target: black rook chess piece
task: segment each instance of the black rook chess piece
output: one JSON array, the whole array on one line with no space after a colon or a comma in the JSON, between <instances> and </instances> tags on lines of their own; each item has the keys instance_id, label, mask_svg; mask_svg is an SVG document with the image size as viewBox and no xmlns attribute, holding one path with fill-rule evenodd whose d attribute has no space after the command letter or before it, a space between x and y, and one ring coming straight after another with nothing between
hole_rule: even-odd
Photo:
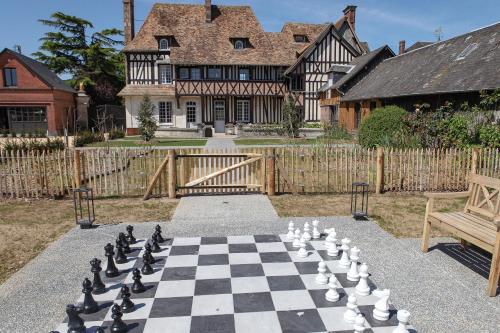
<instances>
[{"instance_id":1,"label":"black rook chess piece","mask_svg":"<svg viewBox=\"0 0 500 333\"><path fill-rule=\"evenodd\" d=\"M127 258L125 254L124 253L121 240L120 239L116 239L116 248L117 250L115 258L116 263L121 264L125 263L127 262Z\"/></svg>"},{"instance_id":2,"label":"black rook chess piece","mask_svg":"<svg viewBox=\"0 0 500 333\"><path fill-rule=\"evenodd\" d=\"M123 314L119 305L115 303L111 309L113 322L110 331L113 333L125 333L128 331L128 327L122 319Z\"/></svg>"},{"instance_id":3,"label":"black rook chess piece","mask_svg":"<svg viewBox=\"0 0 500 333\"><path fill-rule=\"evenodd\" d=\"M128 313L134 311L134 303L130 300L131 295L129 287L127 285L123 285L121 289L121 294L120 296L122 299L121 309L123 313Z\"/></svg>"},{"instance_id":4,"label":"black rook chess piece","mask_svg":"<svg viewBox=\"0 0 500 333\"><path fill-rule=\"evenodd\" d=\"M152 249L150 244L148 243L146 243L144 247L145 251L145 253L148 257L149 258L149 262L150 264L154 264L156 261L152 254Z\"/></svg>"},{"instance_id":5,"label":"black rook chess piece","mask_svg":"<svg viewBox=\"0 0 500 333\"><path fill-rule=\"evenodd\" d=\"M127 253L131 253L131 249L129 245L129 243L126 236L123 232L120 232L118 237L120 240L123 248L123 252L127 254Z\"/></svg>"},{"instance_id":6,"label":"black rook chess piece","mask_svg":"<svg viewBox=\"0 0 500 333\"><path fill-rule=\"evenodd\" d=\"M114 253L114 249L113 244L109 243L104 247L105 253L106 258L107 256L107 266L105 271L105 275L108 277L115 277L119 275L120 273L115 265L113 257Z\"/></svg>"},{"instance_id":7,"label":"black rook chess piece","mask_svg":"<svg viewBox=\"0 0 500 333\"><path fill-rule=\"evenodd\" d=\"M84 326L84 322L82 318L79 316L80 312L80 310L73 305L71 304L66 306L66 311L68 318L68 328L67 333L85 333L86 331L86 327Z\"/></svg>"},{"instance_id":8,"label":"black rook chess piece","mask_svg":"<svg viewBox=\"0 0 500 333\"><path fill-rule=\"evenodd\" d=\"M126 228L127 233L127 237L129 244L134 244L136 243L136 239L133 234L133 226L129 225Z\"/></svg>"},{"instance_id":9,"label":"black rook chess piece","mask_svg":"<svg viewBox=\"0 0 500 333\"><path fill-rule=\"evenodd\" d=\"M91 272L94 274L92 286L93 289L92 293L95 294L101 294L105 292L106 290L105 286L101 279L100 274L102 270L101 266L101 260L95 258L90 261L91 267Z\"/></svg>"},{"instance_id":10,"label":"black rook chess piece","mask_svg":"<svg viewBox=\"0 0 500 333\"><path fill-rule=\"evenodd\" d=\"M164 241L166 240L162 237L161 232L162 232L161 227L160 225L156 225L155 228L155 232L158 236L158 237L157 241L160 243L166 242Z\"/></svg>"},{"instance_id":11,"label":"black rook chess piece","mask_svg":"<svg viewBox=\"0 0 500 333\"><path fill-rule=\"evenodd\" d=\"M151 242L152 244L152 252L156 253L161 252L161 249L158 243L158 234L154 233L152 236Z\"/></svg>"},{"instance_id":12,"label":"black rook chess piece","mask_svg":"<svg viewBox=\"0 0 500 333\"><path fill-rule=\"evenodd\" d=\"M141 269L142 274L146 275L150 275L154 273L154 269L151 266L151 264L149 258L145 252L143 255L143 265Z\"/></svg>"},{"instance_id":13,"label":"black rook chess piece","mask_svg":"<svg viewBox=\"0 0 500 333\"><path fill-rule=\"evenodd\" d=\"M132 286L132 292L135 293L141 293L145 291L146 289L144 285L142 284L141 279L141 273L139 269L135 268L132 273L133 273L133 278L134 282Z\"/></svg>"},{"instance_id":14,"label":"black rook chess piece","mask_svg":"<svg viewBox=\"0 0 500 333\"><path fill-rule=\"evenodd\" d=\"M99 307L97 303L94 299L92 295L92 282L87 278L85 278L82 284L83 288L82 291L84 295L83 310L84 314L89 314L97 312L99 309Z\"/></svg>"}]
</instances>

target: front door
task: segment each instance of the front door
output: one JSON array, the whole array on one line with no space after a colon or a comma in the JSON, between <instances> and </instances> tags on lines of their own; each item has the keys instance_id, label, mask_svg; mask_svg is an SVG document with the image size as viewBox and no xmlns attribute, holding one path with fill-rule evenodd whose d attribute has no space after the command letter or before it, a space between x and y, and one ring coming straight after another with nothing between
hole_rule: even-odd
<instances>
[{"instance_id":1,"label":"front door","mask_svg":"<svg viewBox=\"0 0 500 333\"><path fill-rule=\"evenodd\" d=\"M217 133L224 133L225 131L225 104L225 100L215 100L214 103L214 110L215 114L214 116L215 120L214 125L216 134Z\"/></svg>"}]
</instances>

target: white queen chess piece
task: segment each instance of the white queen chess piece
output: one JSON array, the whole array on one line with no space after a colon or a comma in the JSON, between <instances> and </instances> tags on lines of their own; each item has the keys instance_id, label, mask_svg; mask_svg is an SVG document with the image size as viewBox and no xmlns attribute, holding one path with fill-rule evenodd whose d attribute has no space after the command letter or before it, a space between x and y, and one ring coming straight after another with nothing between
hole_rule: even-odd
<instances>
[{"instance_id":1,"label":"white queen chess piece","mask_svg":"<svg viewBox=\"0 0 500 333\"><path fill-rule=\"evenodd\" d=\"M373 317L378 320L381 321L387 321L389 318L390 311L389 310L389 302L390 292L383 296L375 303L373 311Z\"/></svg>"},{"instance_id":2,"label":"white queen chess piece","mask_svg":"<svg viewBox=\"0 0 500 333\"><path fill-rule=\"evenodd\" d=\"M326 300L331 302L335 302L339 300L340 296L336 289L337 289L338 285L338 281L335 275L333 274L332 274L329 279L329 283L328 284L329 290L326 292L325 297Z\"/></svg>"},{"instance_id":3,"label":"white queen chess piece","mask_svg":"<svg viewBox=\"0 0 500 333\"><path fill-rule=\"evenodd\" d=\"M288 232L286 237L288 241L293 241L294 239L294 224L291 220L288 225Z\"/></svg>"},{"instance_id":4,"label":"white queen chess piece","mask_svg":"<svg viewBox=\"0 0 500 333\"><path fill-rule=\"evenodd\" d=\"M350 268L347 274L347 280L355 282L359 281L360 277L358 270L358 262L360 250L355 246L354 247L350 249L350 259L351 263Z\"/></svg>"},{"instance_id":5,"label":"white queen chess piece","mask_svg":"<svg viewBox=\"0 0 500 333\"><path fill-rule=\"evenodd\" d=\"M399 322L397 328L392 331L392 333L409 333L409 331L407 327L409 320L410 314L411 313L406 310L398 310L397 314L397 318Z\"/></svg>"},{"instance_id":6,"label":"white queen chess piece","mask_svg":"<svg viewBox=\"0 0 500 333\"><path fill-rule=\"evenodd\" d=\"M308 222L305 222L303 232L303 237L304 237L306 241L310 241L312 237L311 238L310 230L310 226Z\"/></svg>"},{"instance_id":7,"label":"white queen chess piece","mask_svg":"<svg viewBox=\"0 0 500 333\"><path fill-rule=\"evenodd\" d=\"M349 245L351 242L351 240L347 238L345 238L341 240L342 246L341 244L342 253L341 258L339 262L339 266L344 268L348 268L350 267L349 252Z\"/></svg>"},{"instance_id":8,"label":"white queen chess piece","mask_svg":"<svg viewBox=\"0 0 500 333\"><path fill-rule=\"evenodd\" d=\"M317 220L313 220L312 223L313 227L312 236L313 239L319 239L321 236L321 234L318 229L319 221Z\"/></svg>"},{"instance_id":9,"label":"white queen chess piece","mask_svg":"<svg viewBox=\"0 0 500 333\"><path fill-rule=\"evenodd\" d=\"M328 283L328 276L326 275L327 267L326 269L326 264L322 259L318 264L318 270L317 268L318 273L315 279L316 284L325 285Z\"/></svg>"},{"instance_id":10,"label":"white queen chess piece","mask_svg":"<svg viewBox=\"0 0 500 333\"><path fill-rule=\"evenodd\" d=\"M336 242L337 242L337 235L335 231L331 231L333 232L329 233L325 241L325 246L327 251L327 255L330 256L334 257L338 256L338 250Z\"/></svg>"},{"instance_id":11,"label":"white queen chess piece","mask_svg":"<svg viewBox=\"0 0 500 333\"><path fill-rule=\"evenodd\" d=\"M347 309L344 313L343 317L345 321L349 323L354 324L356 318L359 311L357 304L357 298L353 295L348 296L348 300L346 305Z\"/></svg>"},{"instance_id":12,"label":"white queen chess piece","mask_svg":"<svg viewBox=\"0 0 500 333\"><path fill-rule=\"evenodd\" d=\"M354 333L363 333L365 330L365 319L363 315L362 314L358 314L355 319L355 322L353 326L354 330Z\"/></svg>"},{"instance_id":13,"label":"white queen chess piece","mask_svg":"<svg viewBox=\"0 0 500 333\"><path fill-rule=\"evenodd\" d=\"M300 239L301 237L300 233L300 229L298 227L295 231L294 236L294 240L292 244L293 247L295 248L299 248L300 246Z\"/></svg>"},{"instance_id":14,"label":"white queen chess piece","mask_svg":"<svg viewBox=\"0 0 500 333\"><path fill-rule=\"evenodd\" d=\"M297 252L297 257L302 258L307 258L308 254L308 250L307 252L306 247L307 246L306 241L303 235L300 239L300 248Z\"/></svg>"},{"instance_id":15,"label":"white queen chess piece","mask_svg":"<svg viewBox=\"0 0 500 333\"><path fill-rule=\"evenodd\" d=\"M359 269L359 275L360 279L358 283L355 288L356 294L359 296L366 296L370 295L370 288L368 284L368 275L369 277L368 271L368 267L366 263L362 263Z\"/></svg>"}]
</instances>

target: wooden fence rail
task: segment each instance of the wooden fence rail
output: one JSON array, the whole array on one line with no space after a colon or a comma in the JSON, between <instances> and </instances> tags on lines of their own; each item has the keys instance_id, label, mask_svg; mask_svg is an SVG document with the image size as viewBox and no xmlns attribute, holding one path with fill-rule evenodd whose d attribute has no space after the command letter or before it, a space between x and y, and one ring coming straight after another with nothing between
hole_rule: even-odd
<instances>
[{"instance_id":1,"label":"wooden fence rail","mask_svg":"<svg viewBox=\"0 0 500 333\"><path fill-rule=\"evenodd\" d=\"M102 148L48 152L28 152L0 150L0 199L58 197L67 195L73 187L81 185L92 187L96 196L143 196L150 186L150 195L163 196L170 195L181 195L218 192L231 193L245 191L275 193L349 193L353 181L363 181L369 183L371 191L384 192L459 191L467 189L467 179L472 172L500 179L500 150L475 148L425 149L364 149L357 147L332 147L319 145L308 147L250 148L212 150L196 149L179 149L175 151L175 163L169 164L158 174L155 182L151 185L151 181L171 151L162 149ZM263 156L257 163L244 163L245 156ZM188 186L192 182L214 174L199 186ZM232 165L243 165L232 170ZM176 174L174 180L169 174ZM229 168L228 172L218 172Z\"/></svg>"}]
</instances>

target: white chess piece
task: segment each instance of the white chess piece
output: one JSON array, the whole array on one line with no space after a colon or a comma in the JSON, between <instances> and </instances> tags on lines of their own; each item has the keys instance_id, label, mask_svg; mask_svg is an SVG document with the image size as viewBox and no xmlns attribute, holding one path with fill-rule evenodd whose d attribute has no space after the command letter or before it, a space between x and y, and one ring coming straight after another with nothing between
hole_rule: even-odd
<instances>
[{"instance_id":1,"label":"white chess piece","mask_svg":"<svg viewBox=\"0 0 500 333\"><path fill-rule=\"evenodd\" d=\"M327 235L333 231L335 231L335 228L331 227L333 228L325 228L323 232L323 233Z\"/></svg>"},{"instance_id":2,"label":"white chess piece","mask_svg":"<svg viewBox=\"0 0 500 333\"><path fill-rule=\"evenodd\" d=\"M378 298L380 298L386 295L390 296L390 290L388 289L379 289L377 288L371 293Z\"/></svg>"},{"instance_id":3,"label":"white chess piece","mask_svg":"<svg viewBox=\"0 0 500 333\"><path fill-rule=\"evenodd\" d=\"M311 238L310 231L310 226L308 222L305 222L303 232L303 237L304 237L306 241L310 241L312 237Z\"/></svg>"},{"instance_id":4,"label":"white chess piece","mask_svg":"<svg viewBox=\"0 0 500 333\"><path fill-rule=\"evenodd\" d=\"M312 220L313 229L312 234L312 238L314 239L318 239L322 236L321 235L318 229L319 222L318 220L314 220L313 222Z\"/></svg>"},{"instance_id":5,"label":"white chess piece","mask_svg":"<svg viewBox=\"0 0 500 333\"><path fill-rule=\"evenodd\" d=\"M297 256L300 258L307 258L308 254L308 252L306 249L306 241L303 235L300 239L300 248L297 252Z\"/></svg>"},{"instance_id":6,"label":"white chess piece","mask_svg":"<svg viewBox=\"0 0 500 333\"><path fill-rule=\"evenodd\" d=\"M292 246L295 248L299 248L300 246L300 239L301 237L300 233L300 229L298 227L295 231L294 238L294 242L293 240Z\"/></svg>"},{"instance_id":7,"label":"white chess piece","mask_svg":"<svg viewBox=\"0 0 500 333\"><path fill-rule=\"evenodd\" d=\"M359 311L357 305L357 299L354 295L350 295L348 298L347 304L346 305L347 309L343 316L345 321L349 323L354 324L356 318Z\"/></svg>"},{"instance_id":8,"label":"white chess piece","mask_svg":"<svg viewBox=\"0 0 500 333\"><path fill-rule=\"evenodd\" d=\"M326 267L326 263L322 260L321 260L318 265L318 270L317 268L318 273L315 279L316 283L322 285L326 285L328 282L328 277L326 274L327 269Z\"/></svg>"},{"instance_id":9,"label":"white chess piece","mask_svg":"<svg viewBox=\"0 0 500 333\"><path fill-rule=\"evenodd\" d=\"M336 242L337 242L337 235L335 231L329 233L325 241L325 246L327 250L327 255L330 256L334 257L338 256L338 250Z\"/></svg>"},{"instance_id":10,"label":"white chess piece","mask_svg":"<svg viewBox=\"0 0 500 333\"><path fill-rule=\"evenodd\" d=\"M381 321L387 321L389 318L390 311L389 310L389 301L390 291L388 294L383 296L375 303L373 311L373 317L378 320Z\"/></svg>"},{"instance_id":11,"label":"white chess piece","mask_svg":"<svg viewBox=\"0 0 500 333\"><path fill-rule=\"evenodd\" d=\"M406 310L398 310L397 314L397 318L399 322L398 327L391 332L393 333L409 333L409 331L407 327L409 320L410 314L411 313Z\"/></svg>"},{"instance_id":12,"label":"white chess piece","mask_svg":"<svg viewBox=\"0 0 500 333\"><path fill-rule=\"evenodd\" d=\"M351 241L350 239L346 238L345 238L341 240L342 246L341 244L342 253L341 260L340 258L339 265L341 267L348 268L350 267L349 252L349 245Z\"/></svg>"},{"instance_id":13,"label":"white chess piece","mask_svg":"<svg viewBox=\"0 0 500 333\"><path fill-rule=\"evenodd\" d=\"M359 269L359 275L360 279L358 283L355 288L356 294L359 296L366 296L370 295L370 288L368 284L368 280L367 279L369 275L368 272L368 267L365 263L361 264L361 265Z\"/></svg>"},{"instance_id":14,"label":"white chess piece","mask_svg":"<svg viewBox=\"0 0 500 333\"><path fill-rule=\"evenodd\" d=\"M288 232L286 237L288 241L293 241L294 239L294 224L291 220L288 225Z\"/></svg>"},{"instance_id":15,"label":"white chess piece","mask_svg":"<svg viewBox=\"0 0 500 333\"><path fill-rule=\"evenodd\" d=\"M329 290L326 292L325 297L326 300L331 302L335 302L339 300L340 296L336 289L338 286L338 281L334 274L332 274L329 279L329 283L328 284Z\"/></svg>"},{"instance_id":16,"label":"white chess piece","mask_svg":"<svg viewBox=\"0 0 500 333\"><path fill-rule=\"evenodd\" d=\"M365 330L365 319L363 315L362 314L358 314L355 319L355 322L353 326L354 330L354 333L363 333Z\"/></svg>"},{"instance_id":17,"label":"white chess piece","mask_svg":"<svg viewBox=\"0 0 500 333\"><path fill-rule=\"evenodd\" d=\"M350 249L350 259L351 263L350 268L347 274L347 280L355 282L359 281L360 277L358 270L358 262L360 250L355 246L354 247Z\"/></svg>"}]
</instances>

